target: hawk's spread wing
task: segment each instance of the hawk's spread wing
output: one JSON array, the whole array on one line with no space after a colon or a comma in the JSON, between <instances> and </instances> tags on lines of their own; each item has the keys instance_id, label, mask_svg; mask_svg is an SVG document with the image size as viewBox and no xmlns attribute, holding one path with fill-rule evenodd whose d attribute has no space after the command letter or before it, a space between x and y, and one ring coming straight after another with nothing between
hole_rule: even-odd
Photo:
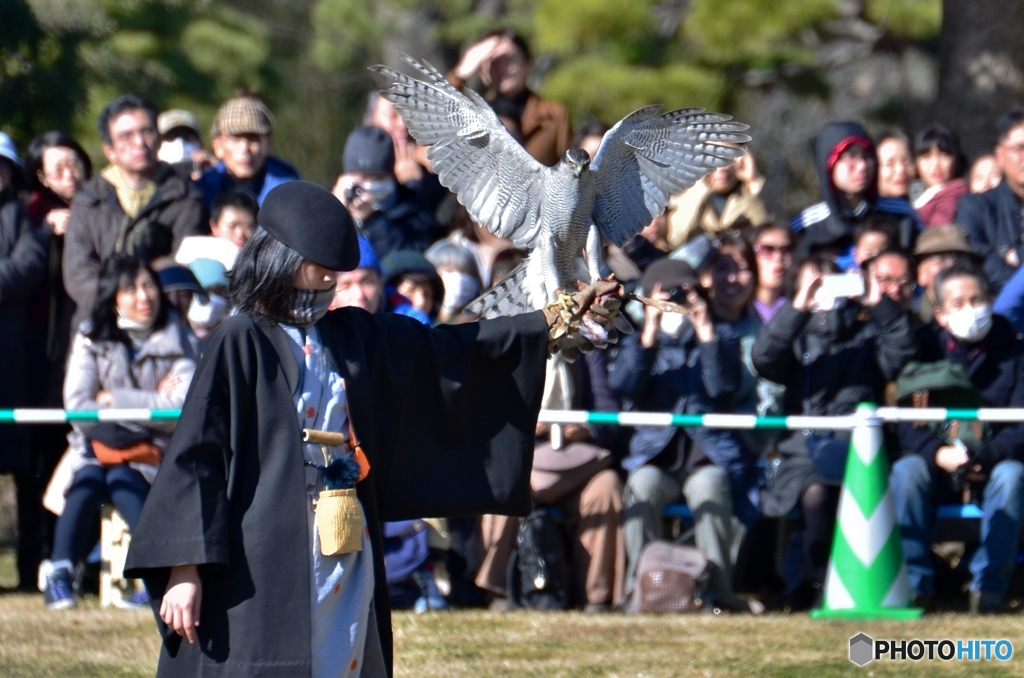
<instances>
[{"instance_id":1,"label":"hawk's spread wing","mask_svg":"<svg viewBox=\"0 0 1024 678\"><path fill-rule=\"evenodd\" d=\"M745 152L740 148L718 145L714 142L741 143L750 141L750 137L742 133L749 126L731 121L728 115L708 113L699 108L677 110L658 116L659 106L648 106L634 112L615 125L605 136L591 165L597 187L592 217L603 235L617 245L622 245L663 212L672 196L691 186L715 168L727 166Z\"/></svg>"},{"instance_id":2,"label":"hawk's spread wing","mask_svg":"<svg viewBox=\"0 0 1024 678\"><path fill-rule=\"evenodd\" d=\"M538 162L510 135L486 101L471 89L464 94L454 87L432 66L402 53L402 58L426 76L426 81L417 80L384 66L370 67L393 81L389 88L381 92L381 96L392 102L402 116L411 135L420 145L430 146L427 156L441 184L453 191L475 220L500 237L511 238L518 247L532 247L540 228L538 215L544 179L549 170Z\"/></svg>"}]
</instances>

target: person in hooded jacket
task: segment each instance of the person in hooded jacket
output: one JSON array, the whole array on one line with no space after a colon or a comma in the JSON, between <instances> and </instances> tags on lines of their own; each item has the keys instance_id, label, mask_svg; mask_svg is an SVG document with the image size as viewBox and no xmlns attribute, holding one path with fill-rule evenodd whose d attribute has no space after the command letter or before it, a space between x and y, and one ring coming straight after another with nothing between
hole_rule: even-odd
<instances>
[{"instance_id":1,"label":"person in hooded jacket","mask_svg":"<svg viewBox=\"0 0 1024 678\"><path fill-rule=\"evenodd\" d=\"M935 572L930 549L935 533L937 505L962 501L958 490L967 485L980 490L980 505L984 515L981 524L981 544L970 560L969 606L972 613L999 611L1016 566L1018 539L1024 519L1024 423L989 424L990 433L968 447L958 437L953 440L929 426L912 423L899 424L900 447L905 455L893 465L890 484L907 564L910 587L919 605L927 606L935 591ZM935 279L936 305L933 324L920 328L917 360L928 364L946 360L962 367L984 407L1024 407L1024 342L1006 318L992 313L992 291L982 272L971 263L956 263L941 271Z\"/></svg>"},{"instance_id":2,"label":"person in hooded jacket","mask_svg":"<svg viewBox=\"0 0 1024 678\"><path fill-rule=\"evenodd\" d=\"M897 245L905 250L911 248L920 225L914 209L905 198L879 198L877 190L877 159L874 143L861 125L853 122L833 122L825 125L815 141L814 157L819 179L823 201L805 209L790 221L791 230L802 233L804 242L828 242L841 244L844 250L838 262L841 269L847 270L852 262L851 240L855 226L879 212L895 215L899 220Z\"/></svg>"},{"instance_id":3,"label":"person in hooded jacket","mask_svg":"<svg viewBox=\"0 0 1024 678\"><path fill-rule=\"evenodd\" d=\"M894 378L915 353L909 318L882 290L872 276L866 280L867 294L859 300L826 298L817 293L824 275L838 272L834 262L823 256L812 256L796 266L795 293L762 330L752 349L752 363L760 376L785 387L784 412L788 415L836 415L852 413L858 402L883 402L885 383ZM792 607L809 606L820 593L827 565L849 437L805 431L787 433L777 444L778 459L769 485L760 497L763 514L781 518L800 505L803 525L801 536L803 581L787 582L797 595Z\"/></svg>"}]
</instances>

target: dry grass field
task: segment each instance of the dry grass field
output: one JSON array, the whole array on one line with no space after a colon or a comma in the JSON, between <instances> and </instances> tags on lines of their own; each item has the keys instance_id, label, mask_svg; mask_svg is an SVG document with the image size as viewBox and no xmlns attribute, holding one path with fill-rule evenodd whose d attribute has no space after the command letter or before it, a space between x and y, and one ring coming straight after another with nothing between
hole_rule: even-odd
<instances>
[{"instance_id":1,"label":"dry grass field","mask_svg":"<svg viewBox=\"0 0 1024 678\"><path fill-rule=\"evenodd\" d=\"M914 638L1010 638L1024 655L1024 617L1013 616L972 619L965 616L933 616L914 623L844 623L811 621L806 615L753 617L707 615L667 617L586 616L578 613L517 613L498 615L482 610L419 616L403 612L395 615L396 675L413 677L492 676L580 677L761 676L791 677L820 676L1024 676L1024 656L1015 657L1009 662L876 662L860 669L847 660L848 638L862 630L873 637ZM73 611L52 612L43 608L41 595L0 594L0 677L9 678L152 676L159 644L149 612L99 609L94 597Z\"/></svg>"}]
</instances>

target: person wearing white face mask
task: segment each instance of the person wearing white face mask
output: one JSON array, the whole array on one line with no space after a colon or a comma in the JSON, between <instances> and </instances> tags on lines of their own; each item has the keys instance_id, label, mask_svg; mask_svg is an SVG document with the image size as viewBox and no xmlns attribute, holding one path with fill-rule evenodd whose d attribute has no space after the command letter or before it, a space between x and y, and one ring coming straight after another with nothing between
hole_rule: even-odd
<instances>
[{"instance_id":1,"label":"person wearing white face mask","mask_svg":"<svg viewBox=\"0 0 1024 678\"><path fill-rule=\"evenodd\" d=\"M968 485L980 493L980 506L986 517L982 520L981 545L971 560L970 606L971 612L990 612L1002 609L1002 598L1009 587L1016 560L1018 536L1024 521L1024 423L989 424L974 443L966 444L957 437L928 426L900 424L900 446L905 455L893 465L890 486L894 496L912 593L925 600L935 593L930 547L935 523L934 506L962 500L953 488ZM984 274L970 264L953 264L939 273L934 283L936 296L935 324L920 331L917 359L923 363L949 362L961 366L985 407L1024 407L1024 343L1006 318L992 313L992 293Z\"/></svg>"},{"instance_id":2,"label":"person wearing white face mask","mask_svg":"<svg viewBox=\"0 0 1024 678\"><path fill-rule=\"evenodd\" d=\"M645 542L662 534L662 511L666 505L685 499L689 506L702 508L696 514L695 543L717 567L710 586L723 606L735 601L737 610L755 610L732 596L732 573L744 522L752 523L759 513L748 497L753 484L754 460L731 431L661 427L639 427L630 441L629 454L621 465L630 473L624 495L624 537L628 564L624 589L629 590L635 582L638 557ZM643 330L622 340L609 372L609 384L619 397L641 411L701 413L729 411L740 380L741 365L738 340L729 322L714 322L700 280L689 263L665 258L648 266L640 285L652 298L676 302L686 308L686 314L669 313L647 306Z\"/></svg>"},{"instance_id":3,"label":"person wearing white face mask","mask_svg":"<svg viewBox=\"0 0 1024 678\"><path fill-rule=\"evenodd\" d=\"M426 251L425 256L434 266L442 281L444 293L438 318L441 323L454 322L465 306L483 291L478 265L473 253L466 247L449 239L445 239L434 244Z\"/></svg>"}]
</instances>

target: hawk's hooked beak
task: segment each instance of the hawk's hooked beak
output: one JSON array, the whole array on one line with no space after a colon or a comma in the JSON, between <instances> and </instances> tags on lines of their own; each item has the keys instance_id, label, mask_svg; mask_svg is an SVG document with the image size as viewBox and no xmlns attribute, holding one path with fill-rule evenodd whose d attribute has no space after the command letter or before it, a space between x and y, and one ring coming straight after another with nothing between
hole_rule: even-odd
<instances>
[{"instance_id":1,"label":"hawk's hooked beak","mask_svg":"<svg viewBox=\"0 0 1024 678\"><path fill-rule=\"evenodd\" d=\"M586 166L582 163L575 163L573 166L573 172L578 179L586 168Z\"/></svg>"}]
</instances>

